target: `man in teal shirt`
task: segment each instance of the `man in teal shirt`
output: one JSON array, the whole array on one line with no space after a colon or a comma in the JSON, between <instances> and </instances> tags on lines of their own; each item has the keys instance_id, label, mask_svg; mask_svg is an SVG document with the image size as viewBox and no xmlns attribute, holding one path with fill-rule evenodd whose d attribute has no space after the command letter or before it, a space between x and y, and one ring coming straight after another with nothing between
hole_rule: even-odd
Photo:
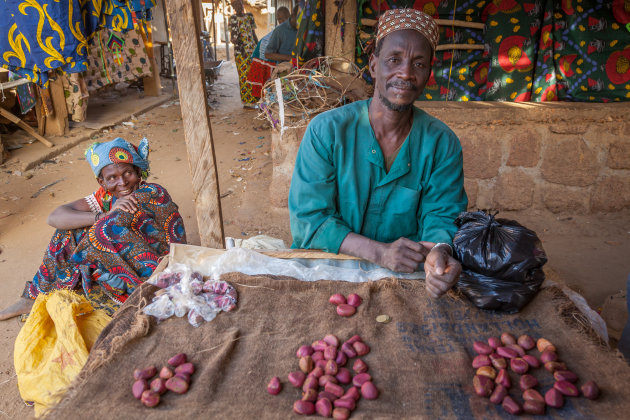
<instances>
[{"instance_id":1,"label":"man in teal shirt","mask_svg":"<svg viewBox=\"0 0 630 420\"><path fill-rule=\"evenodd\" d=\"M294 247L323 249L329 252L350 254L399 272L416 272L424 262L427 292L433 297L438 298L455 284L461 272L461 265L452 256L452 238L457 229L453 222L459 213L466 210L467 200L463 185L462 151L458 138L446 125L413 105L430 77L431 63L438 37L437 26L431 17L419 11L410 9L395 9L387 12L380 18L375 50L370 59L370 70L375 82L375 97L323 113L315 117L308 126L298 153L289 196L289 207Z\"/></svg>"}]
</instances>

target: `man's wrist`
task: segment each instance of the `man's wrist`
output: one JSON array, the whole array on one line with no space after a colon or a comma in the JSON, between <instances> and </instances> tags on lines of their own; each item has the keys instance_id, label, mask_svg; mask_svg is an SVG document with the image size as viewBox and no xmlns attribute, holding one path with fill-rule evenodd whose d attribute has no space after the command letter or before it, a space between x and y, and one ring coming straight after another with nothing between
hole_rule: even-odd
<instances>
[{"instance_id":1,"label":"man's wrist","mask_svg":"<svg viewBox=\"0 0 630 420\"><path fill-rule=\"evenodd\" d=\"M453 256L453 249L451 245L447 243L437 243L436 245L435 243L434 249L439 247L446 250L447 253L451 256Z\"/></svg>"}]
</instances>

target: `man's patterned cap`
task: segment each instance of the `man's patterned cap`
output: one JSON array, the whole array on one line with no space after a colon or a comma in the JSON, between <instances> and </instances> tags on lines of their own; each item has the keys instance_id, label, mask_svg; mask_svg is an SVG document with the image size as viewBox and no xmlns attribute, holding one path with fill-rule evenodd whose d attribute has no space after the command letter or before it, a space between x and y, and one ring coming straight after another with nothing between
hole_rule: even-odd
<instances>
[{"instance_id":1,"label":"man's patterned cap","mask_svg":"<svg viewBox=\"0 0 630 420\"><path fill-rule=\"evenodd\" d=\"M386 36L396 31L409 29L417 31L425 37L429 42L434 52L439 39L438 26L433 18L420 10L412 9L404 9L391 9L386 11L379 19L376 41L377 43Z\"/></svg>"}]
</instances>

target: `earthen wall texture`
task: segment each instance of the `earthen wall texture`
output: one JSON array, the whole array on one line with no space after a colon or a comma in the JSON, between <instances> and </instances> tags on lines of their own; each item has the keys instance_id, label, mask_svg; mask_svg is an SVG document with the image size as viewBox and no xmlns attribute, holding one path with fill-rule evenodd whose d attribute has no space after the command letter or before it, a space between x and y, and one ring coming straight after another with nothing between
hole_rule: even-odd
<instances>
[{"instance_id":1,"label":"earthen wall texture","mask_svg":"<svg viewBox=\"0 0 630 420\"><path fill-rule=\"evenodd\" d=\"M612 104L574 104L440 103L421 102L416 105L447 124L459 137L462 147L464 162L465 187L469 200L469 209L523 210L530 209L545 210L555 213L586 214L630 211L630 103ZM288 129L281 137L278 132L273 133L272 148L273 158L272 201L274 206L285 207L295 158L304 129Z\"/></svg>"}]
</instances>

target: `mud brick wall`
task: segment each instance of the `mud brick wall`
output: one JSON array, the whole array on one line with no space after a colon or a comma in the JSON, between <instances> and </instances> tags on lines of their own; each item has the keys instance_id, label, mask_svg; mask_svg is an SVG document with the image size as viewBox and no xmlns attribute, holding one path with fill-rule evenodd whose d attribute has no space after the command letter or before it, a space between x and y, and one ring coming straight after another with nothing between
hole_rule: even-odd
<instances>
[{"instance_id":1,"label":"mud brick wall","mask_svg":"<svg viewBox=\"0 0 630 420\"><path fill-rule=\"evenodd\" d=\"M419 102L417 105L446 123L460 138L464 156L465 185L471 209L524 210L530 208L558 213L583 214L626 211L630 208L630 103L601 104L579 103L524 104L514 103L437 103ZM282 136L276 131L272 136L273 176L271 186L271 199L274 206L286 209L290 180L297 150L305 129L287 129Z\"/></svg>"}]
</instances>

